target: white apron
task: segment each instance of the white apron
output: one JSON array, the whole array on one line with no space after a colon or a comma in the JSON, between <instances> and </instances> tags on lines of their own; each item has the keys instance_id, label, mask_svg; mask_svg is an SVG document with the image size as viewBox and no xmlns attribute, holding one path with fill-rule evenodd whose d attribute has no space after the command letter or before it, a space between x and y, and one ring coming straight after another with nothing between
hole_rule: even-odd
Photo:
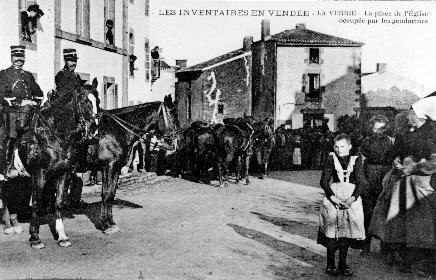
<instances>
[{"instance_id":1,"label":"white apron","mask_svg":"<svg viewBox=\"0 0 436 280\"><path fill-rule=\"evenodd\" d=\"M365 239L364 218L362 203L360 196L357 200L350 205L352 206L348 209L341 210L333 205L327 197L324 197L320 212L320 230L327 238L342 238L342 237L360 240ZM340 182L331 184L330 186L335 196L342 200L350 198L355 188L355 184L349 183L349 177L354 168L355 162L358 156L351 156L350 162L346 170L344 171L335 153L329 153L333 155L335 170L337 171Z\"/></svg>"},{"instance_id":2,"label":"white apron","mask_svg":"<svg viewBox=\"0 0 436 280\"><path fill-rule=\"evenodd\" d=\"M293 164L296 165L301 165L301 149L299 148L294 148L293 155Z\"/></svg>"}]
</instances>

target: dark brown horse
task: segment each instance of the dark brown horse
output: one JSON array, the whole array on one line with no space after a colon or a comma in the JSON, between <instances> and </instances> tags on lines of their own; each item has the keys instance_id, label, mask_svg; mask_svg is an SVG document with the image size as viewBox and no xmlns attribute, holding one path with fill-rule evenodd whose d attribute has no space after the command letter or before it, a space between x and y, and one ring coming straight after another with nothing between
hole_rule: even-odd
<instances>
[{"instance_id":1,"label":"dark brown horse","mask_svg":"<svg viewBox=\"0 0 436 280\"><path fill-rule=\"evenodd\" d=\"M24 168L21 173L27 172L32 180L32 204L33 212L29 232L31 236L29 240L32 247L39 249L45 247L39 238L40 218L47 213L47 209L54 210L55 218L55 229L54 236L60 246L67 247L71 245L63 226L61 211L63 207L64 193L69 182L72 172L83 164L82 152L86 144L89 128L94 121L94 114L95 109L91 100L96 91L97 82L94 78L93 85L84 85L82 89L69 92L62 96L50 101L42 109L33 107L28 126L18 144L18 154Z\"/></svg>"},{"instance_id":2,"label":"dark brown horse","mask_svg":"<svg viewBox=\"0 0 436 280\"><path fill-rule=\"evenodd\" d=\"M275 145L275 137L273 127L273 121L270 117L264 120L253 124L254 132L253 137L253 150L257 167L258 178L263 179L264 176L268 174L268 166L270 154L273 149Z\"/></svg>"},{"instance_id":3,"label":"dark brown horse","mask_svg":"<svg viewBox=\"0 0 436 280\"><path fill-rule=\"evenodd\" d=\"M102 229L105 234L114 234L120 230L113 219L113 207L119 176L123 167L127 166L130 156L133 151L133 146L151 130L158 130L165 134L165 130L170 130L167 125L162 123L162 119L159 117L162 110L166 117L176 122L175 113L176 108L167 97L164 103L161 103L158 111L146 116L138 110L130 112L125 108L109 111L101 110L101 115L98 136L98 143L88 148L88 165L93 165L102 171L102 203L100 219L101 219ZM134 117L137 112L139 117ZM166 119L165 123L170 121Z\"/></svg>"},{"instance_id":4,"label":"dark brown horse","mask_svg":"<svg viewBox=\"0 0 436 280\"><path fill-rule=\"evenodd\" d=\"M220 187L224 181L224 186L228 186L228 170L231 163L233 162L236 168L236 182L238 183L241 178L242 169L244 171L244 175L246 179L246 183L249 184L248 167L249 169L250 158L252 151L252 136L254 131L252 125L252 120L248 118L229 119L224 120L225 125L218 128L215 133L216 141L217 153L219 172L219 177ZM245 162L245 167L241 166Z\"/></svg>"}]
</instances>

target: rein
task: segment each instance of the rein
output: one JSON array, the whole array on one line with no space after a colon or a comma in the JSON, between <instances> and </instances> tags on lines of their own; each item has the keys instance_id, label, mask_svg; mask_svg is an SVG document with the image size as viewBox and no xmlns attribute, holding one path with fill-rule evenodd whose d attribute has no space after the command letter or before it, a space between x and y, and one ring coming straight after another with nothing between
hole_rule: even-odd
<instances>
[{"instance_id":1,"label":"rein","mask_svg":"<svg viewBox=\"0 0 436 280\"><path fill-rule=\"evenodd\" d=\"M151 141L147 140L146 141L143 137L144 135L149 133L149 132L130 123L111 113L110 113L106 110L102 110L103 115L105 115L111 119L128 132L133 135L139 138L141 142L147 143L151 143ZM172 149L169 149L164 146L160 145L155 145L154 149L158 147L163 150L172 151ZM143 132L143 134L142 135L136 132L137 131Z\"/></svg>"}]
</instances>

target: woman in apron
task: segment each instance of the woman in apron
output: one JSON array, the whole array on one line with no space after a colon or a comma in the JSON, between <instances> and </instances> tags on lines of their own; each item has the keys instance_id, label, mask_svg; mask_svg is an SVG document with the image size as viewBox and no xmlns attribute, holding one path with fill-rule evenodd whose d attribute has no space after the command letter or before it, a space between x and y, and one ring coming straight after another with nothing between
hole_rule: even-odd
<instances>
[{"instance_id":1,"label":"woman in apron","mask_svg":"<svg viewBox=\"0 0 436 280\"><path fill-rule=\"evenodd\" d=\"M368 184L364 175L361 156L350 156L351 140L347 134L339 134L334 140L334 153L330 153L324 167L320 183L325 192L326 196L323 200L320 212L320 227L318 235L318 242L327 248L327 262L326 273L332 275L340 274L346 276L352 276L353 272L348 266L346 260L349 247L357 248L361 242L357 242L365 239L364 218L362 203L360 196L360 190ZM339 260L337 269L335 262L335 251L339 249Z\"/></svg>"}]
</instances>

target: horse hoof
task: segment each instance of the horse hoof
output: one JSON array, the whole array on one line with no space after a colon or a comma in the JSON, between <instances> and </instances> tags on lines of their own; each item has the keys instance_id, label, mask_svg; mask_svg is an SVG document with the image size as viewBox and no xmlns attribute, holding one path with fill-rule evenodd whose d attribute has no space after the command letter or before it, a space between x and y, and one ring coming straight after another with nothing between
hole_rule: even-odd
<instances>
[{"instance_id":1,"label":"horse hoof","mask_svg":"<svg viewBox=\"0 0 436 280\"><path fill-rule=\"evenodd\" d=\"M72 246L72 243L67 239L63 240L58 240L58 242L57 242L60 247L67 247Z\"/></svg>"},{"instance_id":2,"label":"horse hoof","mask_svg":"<svg viewBox=\"0 0 436 280\"><path fill-rule=\"evenodd\" d=\"M41 249L45 248L45 244L43 243L39 240L37 241L32 241L30 242L30 246L35 249Z\"/></svg>"},{"instance_id":3,"label":"horse hoof","mask_svg":"<svg viewBox=\"0 0 436 280\"><path fill-rule=\"evenodd\" d=\"M110 227L105 230L104 229L104 234L111 235L116 233L120 231L120 228L118 226L114 225Z\"/></svg>"}]
</instances>

